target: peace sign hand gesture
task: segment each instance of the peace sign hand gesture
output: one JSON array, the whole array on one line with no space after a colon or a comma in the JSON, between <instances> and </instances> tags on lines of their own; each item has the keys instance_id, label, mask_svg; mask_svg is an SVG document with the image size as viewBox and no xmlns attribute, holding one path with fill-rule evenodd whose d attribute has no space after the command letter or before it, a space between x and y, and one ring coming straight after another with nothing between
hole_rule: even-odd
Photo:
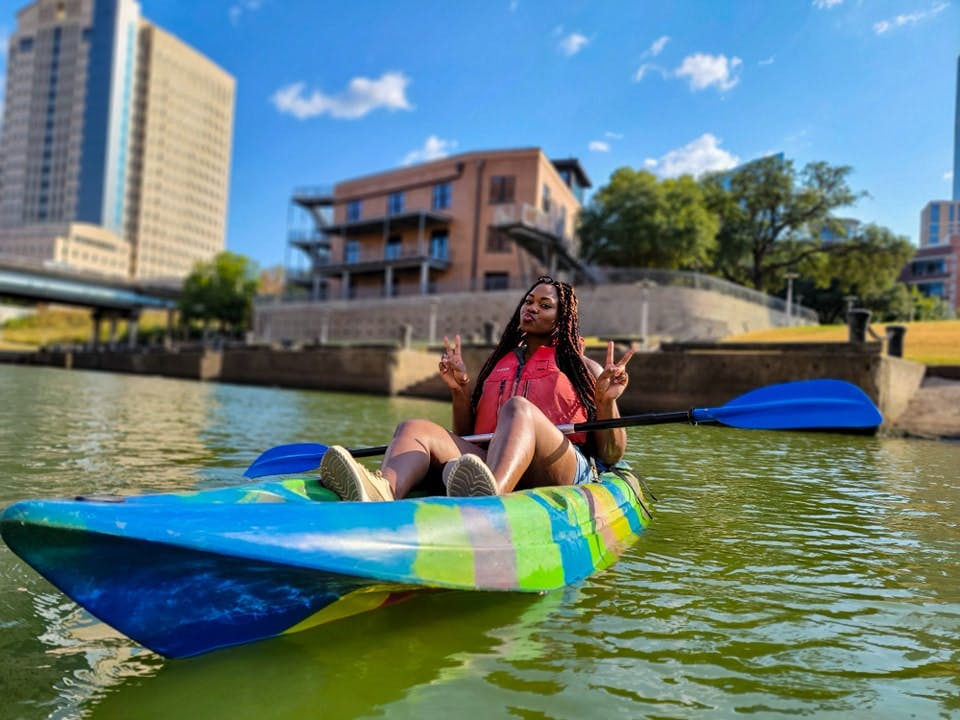
<instances>
[{"instance_id":1,"label":"peace sign hand gesture","mask_svg":"<svg viewBox=\"0 0 960 720\"><path fill-rule=\"evenodd\" d=\"M620 397L628 384L629 378L625 367L635 352L632 348L626 352L619 362L614 363L614 341L609 341L607 348L606 359L602 371L596 380L595 391L595 401L598 406L604 402L611 402Z\"/></svg>"},{"instance_id":2,"label":"peace sign hand gesture","mask_svg":"<svg viewBox=\"0 0 960 720\"><path fill-rule=\"evenodd\" d=\"M461 353L461 337L458 333L454 339L454 344L452 348L448 338L444 336L444 351L439 364L439 370L441 377L451 390L455 390L465 387L470 381Z\"/></svg>"}]
</instances>

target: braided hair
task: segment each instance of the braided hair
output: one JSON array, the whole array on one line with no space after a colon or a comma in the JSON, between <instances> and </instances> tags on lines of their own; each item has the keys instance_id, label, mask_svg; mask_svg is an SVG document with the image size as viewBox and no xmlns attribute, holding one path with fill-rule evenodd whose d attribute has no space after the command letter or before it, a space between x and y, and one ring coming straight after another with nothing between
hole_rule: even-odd
<instances>
[{"instance_id":1,"label":"braided hair","mask_svg":"<svg viewBox=\"0 0 960 720\"><path fill-rule=\"evenodd\" d=\"M498 344L485 363L478 376L471 400L474 409L478 408L484 382L499 361L521 343L524 335L520 329L520 313L527 296L539 285L552 285L556 290L558 298L557 319L553 337L557 366L570 380L590 420L595 419L596 409L594 402L595 379L586 367L582 357L577 296L572 286L544 275L539 277L533 285L526 291L501 336Z\"/></svg>"}]
</instances>

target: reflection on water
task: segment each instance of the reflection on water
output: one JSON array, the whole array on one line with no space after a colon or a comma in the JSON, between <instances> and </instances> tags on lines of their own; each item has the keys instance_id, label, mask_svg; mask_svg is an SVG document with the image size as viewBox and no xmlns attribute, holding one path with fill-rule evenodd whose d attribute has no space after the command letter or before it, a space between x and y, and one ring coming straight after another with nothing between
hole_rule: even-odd
<instances>
[{"instance_id":1,"label":"reflection on water","mask_svg":"<svg viewBox=\"0 0 960 720\"><path fill-rule=\"evenodd\" d=\"M400 605L292 636L172 663L139 648L80 611L5 549L0 556L0 718L158 717L235 718L451 717L479 707L494 716L581 718L784 716L889 718L958 716L960 708L960 444L797 433L766 433L702 427L667 426L632 429L630 457L660 498L654 523L617 564L580 585L543 596L455 593L424 594ZM416 415L447 423L449 408L441 403L186 382L166 379L0 366L0 505L27 496L188 488L232 484L262 449L297 441L344 442L356 446L384 444L397 420Z\"/></svg>"}]
</instances>

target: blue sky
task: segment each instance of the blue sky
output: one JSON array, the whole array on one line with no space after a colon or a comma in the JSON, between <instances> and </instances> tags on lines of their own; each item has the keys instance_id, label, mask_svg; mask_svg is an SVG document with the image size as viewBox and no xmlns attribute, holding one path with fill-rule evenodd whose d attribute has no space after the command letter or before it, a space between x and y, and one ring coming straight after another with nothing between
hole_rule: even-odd
<instances>
[{"instance_id":1,"label":"blue sky","mask_svg":"<svg viewBox=\"0 0 960 720\"><path fill-rule=\"evenodd\" d=\"M142 15L206 54L238 79L227 248L254 258L262 267L293 263L297 252L287 248L289 199L295 187L323 185L425 159L480 149L539 146L551 157L578 157L596 187L605 184L617 167L648 168L664 176L729 167L765 154L782 151L799 166L813 160L854 167L850 185L871 195L841 214L880 224L917 242L920 211L929 200L950 199L957 61L960 50L960 0L940 0L643 0L494 0L466 3L453 0L322 2L310 0L141 0ZM0 38L13 32L18 1L0 0Z\"/></svg>"}]
</instances>

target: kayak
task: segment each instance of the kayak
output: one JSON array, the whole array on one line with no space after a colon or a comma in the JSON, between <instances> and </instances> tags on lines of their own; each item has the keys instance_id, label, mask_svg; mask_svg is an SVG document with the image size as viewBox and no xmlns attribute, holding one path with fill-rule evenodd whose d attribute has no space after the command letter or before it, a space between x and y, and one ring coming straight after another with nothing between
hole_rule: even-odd
<instances>
[{"instance_id":1,"label":"kayak","mask_svg":"<svg viewBox=\"0 0 960 720\"><path fill-rule=\"evenodd\" d=\"M426 497L374 503L344 502L320 485L316 477L290 477L230 487L178 493L29 500L13 504L0 515L0 536L16 554L83 608L138 643L166 657L179 658L289 633L390 604L427 589L529 592L549 591L577 582L612 564L650 522L651 494L628 468L622 464L591 484L525 490L498 497L462 498Z\"/></svg>"}]
</instances>

